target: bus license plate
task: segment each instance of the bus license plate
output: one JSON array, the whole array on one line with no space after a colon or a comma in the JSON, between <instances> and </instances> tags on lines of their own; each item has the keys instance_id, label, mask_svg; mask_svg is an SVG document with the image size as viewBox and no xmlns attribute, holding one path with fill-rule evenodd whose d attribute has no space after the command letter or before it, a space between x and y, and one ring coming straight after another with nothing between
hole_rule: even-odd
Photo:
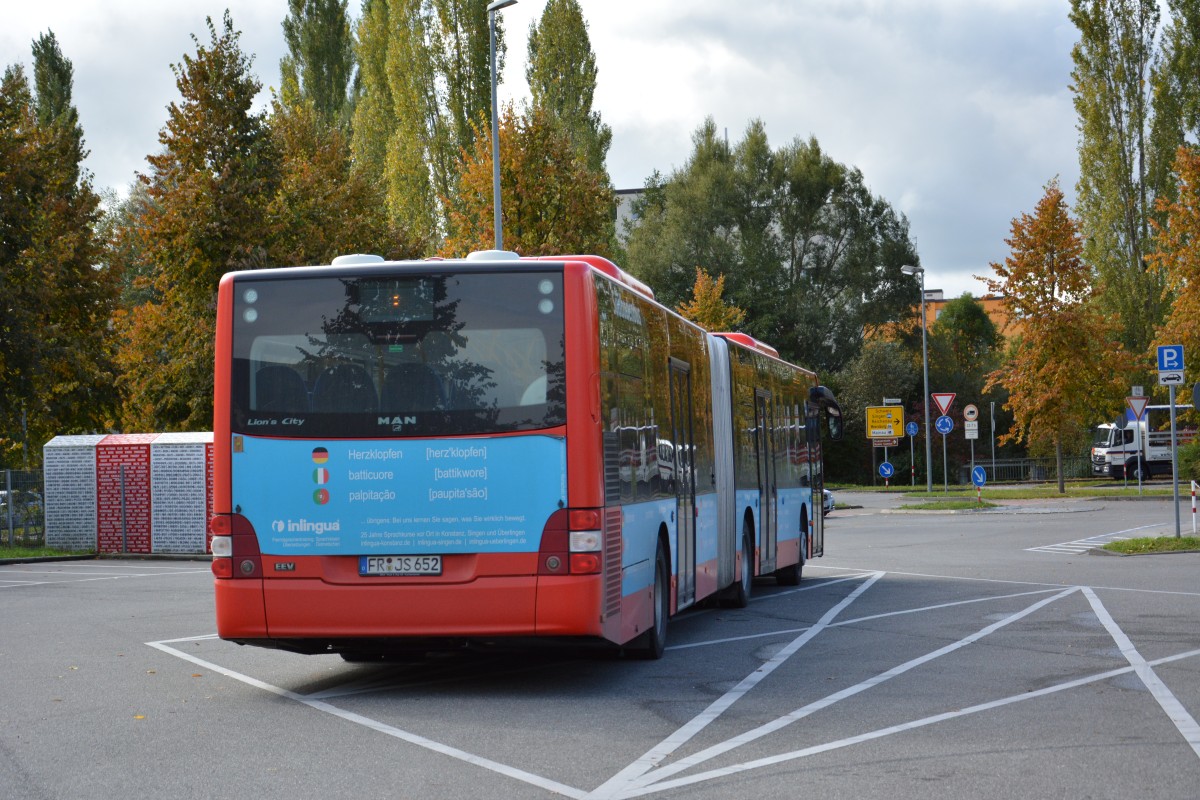
<instances>
[{"instance_id":1,"label":"bus license plate","mask_svg":"<svg viewBox=\"0 0 1200 800\"><path fill-rule=\"evenodd\" d=\"M360 556L360 576L430 576L442 575L442 557L438 555L409 555L407 556Z\"/></svg>"}]
</instances>

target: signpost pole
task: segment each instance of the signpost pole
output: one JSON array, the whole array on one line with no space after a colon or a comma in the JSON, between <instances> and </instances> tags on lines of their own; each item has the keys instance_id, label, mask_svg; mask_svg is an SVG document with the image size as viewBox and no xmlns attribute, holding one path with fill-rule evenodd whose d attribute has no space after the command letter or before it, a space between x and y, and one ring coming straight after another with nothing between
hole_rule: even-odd
<instances>
[{"instance_id":1,"label":"signpost pole","mask_svg":"<svg viewBox=\"0 0 1200 800\"><path fill-rule=\"evenodd\" d=\"M910 433L909 437L910 441L910 473L912 486L915 487L915 448L913 435Z\"/></svg>"},{"instance_id":2,"label":"signpost pole","mask_svg":"<svg viewBox=\"0 0 1200 800\"><path fill-rule=\"evenodd\" d=\"M946 434L943 434L943 461L944 483L944 494L948 494L948 475L947 452Z\"/></svg>"},{"instance_id":3,"label":"signpost pole","mask_svg":"<svg viewBox=\"0 0 1200 800\"><path fill-rule=\"evenodd\" d=\"M1169 389L1170 419L1173 492L1175 515L1175 538L1181 538L1180 522L1178 465L1177 454L1176 410L1175 405L1176 399L1175 384L1170 384Z\"/></svg>"}]
</instances>

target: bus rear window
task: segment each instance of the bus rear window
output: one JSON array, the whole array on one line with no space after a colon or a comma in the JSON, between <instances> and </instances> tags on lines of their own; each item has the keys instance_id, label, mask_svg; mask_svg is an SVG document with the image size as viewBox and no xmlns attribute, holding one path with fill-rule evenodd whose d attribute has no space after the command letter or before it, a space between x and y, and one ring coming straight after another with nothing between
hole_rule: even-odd
<instances>
[{"instance_id":1,"label":"bus rear window","mask_svg":"<svg viewBox=\"0 0 1200 800\"><path fill-rule=\"evenodd\" d=\"M370 276L263 279L248 276L235 282L232 423L234 432L285 437L332 438L482 434L554 427L565 423L562 288L561 272L426 274L373 272Z\"/></svg>"}]
</instances>

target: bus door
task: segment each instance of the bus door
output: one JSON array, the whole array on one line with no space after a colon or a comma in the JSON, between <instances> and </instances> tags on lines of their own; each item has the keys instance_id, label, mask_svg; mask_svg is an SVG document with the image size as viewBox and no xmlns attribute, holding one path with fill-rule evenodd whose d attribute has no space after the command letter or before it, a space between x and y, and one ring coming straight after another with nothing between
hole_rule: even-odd
<instances>
[{"instance_id":1,"label":"bus door","mask_svg":"<svg viewBox=\"0 0 1200 800\"><path fill-rule=\"evenodd\" d=\"M777 494L773 445L773 411L770 392L759 388L755 393L755 445L759 493L760 547L760 575L775 570L777 535L776 498Z\"/></svg>"},{"instance_id":2,"label":"bus door","mask_svg":"<svg viewBox=\"0 0 1200 800\"><path fill-rule=\"evenodd\" d=\"M677 529L677 608L683 608L695 601L696 543L696 528L693 419L691 375L689 364L672 358L670 364L671 421L674 449L674 463Z\"/></svg>"},{"instance_id":3,"label":"bus door","mask_svg":"<svg viewBox=\"0 0 1200 800\"><path fill-rule=\"evenodd\" d=\"M812 493L811 509L812 519L810 548L809 557L823 556L824 527L823 496L823 455L821 443L821 423L820 408L813 407L808 410L806 417L806 437L809 483Z\"/></svg>"}]
</instances>

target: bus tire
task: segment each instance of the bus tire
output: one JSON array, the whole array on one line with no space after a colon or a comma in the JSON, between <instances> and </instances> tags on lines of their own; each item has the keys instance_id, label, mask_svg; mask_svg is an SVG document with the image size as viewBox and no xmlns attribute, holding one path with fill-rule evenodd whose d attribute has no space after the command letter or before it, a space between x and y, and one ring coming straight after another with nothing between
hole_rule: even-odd
<instances>
[{"instance_id":1,"label":"bus tire","mask_svg":"<svg viewBox=\"0 0 1200 800\"><path fill-rule=\"evenodd\" d=\"M798 561L794 564L780 568L773 573L779 586L796 586L800 584L802 575L804 543L804 535L803 531L807 531L807 517L803 513L801 519L800 553L798 553Z\"/></svg>"},{"instance_id":2,"label":"bus tire","mask_svg":"<svg viewBox=\"0 0 1200 800\"><path fill-rule=\"evenodd\" d=\"M747 520L743 528L741 543L741 576L728 593L724 606L735 608L747 608L752 593L753 579L753 560L752 531Z\"/></svg>"},{"instance_id":3,"label":"bus tire","mask_svg":"<svg viewBox=\"0 0 1200 800\"><path fill-rule=\"evenodd\" d=\"M661 658L665 651L669 610L669 588L670 584L665 547L660 539L655 560L655 572L652 601L654 613L651 628L636 638L629 649L640 658L647 660L656 660Z\"/></svg>"}]
</instances>

